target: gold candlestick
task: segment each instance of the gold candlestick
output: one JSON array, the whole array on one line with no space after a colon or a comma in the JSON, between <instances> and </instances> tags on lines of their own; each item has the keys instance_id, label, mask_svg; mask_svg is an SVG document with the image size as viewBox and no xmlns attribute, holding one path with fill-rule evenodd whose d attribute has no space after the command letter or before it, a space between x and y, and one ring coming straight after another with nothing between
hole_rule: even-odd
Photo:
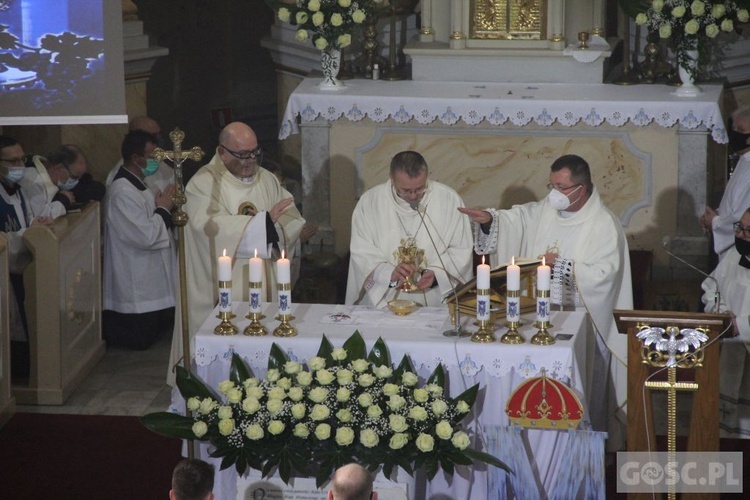
<instances>
[{"instance_id":1,"label":"gold candlestick","mask_svg":"<svg viewBox=\"0 0 750 500\"><path fill-rule=\"evenodd\" d=\"M273 330L273 335L279 337L292 337L297 336L297 329L289 323L295 318L289 312L291 305L291 283L280 283L276 286L279 293L279 314L276 319L282 323Z\"/></svg>"},{"instance_id":2,"label":"gold candlestick","mask_svg":"<svg viewBox=\"0 0 750 500\"><path fill-rule=\"evenodd\" d=\"M231 307L231 290L232 284L231 279L227 281L219 281L219 304L220 310L217 316L221 321L219 325L215 327L214 332L217 335L222 335L226 336L231 335L236 335L238 332L238 328L230 320L236 317L232 312Z\"/></svg>"},{"instance_id":3,"label":"gold candlestick","mask_svg":"<svg viewBox=\"0 0 750 500\"><path fill-rule=\"evenodd\" d=\"M244 329L243 334L247 336L265 336L268 332L265 326L264 326L259 322L266 317L259 311L260 307L260 294L259 292L262 287L262 282L249 282L250 296L250 309L251 309L245 317L251 321L249 325Z\"/></svg>"},{"instance_id":4,"label":"gold candlestick","mask_svg":"<svg viewBox=\"0 0 750 500\"><path fill-rule=\"evenodd\" d=\"M479 343L487 343L494 342L496 339L493 333L494 329L493 329L489 311L490 305L489 298L491 293L489 289L479 289L477 292L477 322L479 329L471 335L471 341Z\"/></svg>"},{"instance_id":5,"label":"gold candlestick","mask_svg":"<svg viewBox=\"0 0 750 500\"><path fill-rule=\"evenodd\" d=\"M506 314L508 330L501 338L500 341L507 344L521 344L526 341L518 331L518 327L520 324L520 305L519 301L521 292L518 290L507 290L506 295Z\"/></svg>"},{"instance_id":6,"label":"gold candlestick","mask_svg":"<svg viewBox=\"0 0 750 500\"><path fill-rule=\"evenodd\" d=\"M530 340L532 344L539 345L550 345L556 342L554 338L548 333L548 329L552 326L549 320L549 304L550 290L537 290L537 320L535 325L539 330Z\"/></svg>"}]
</instances>

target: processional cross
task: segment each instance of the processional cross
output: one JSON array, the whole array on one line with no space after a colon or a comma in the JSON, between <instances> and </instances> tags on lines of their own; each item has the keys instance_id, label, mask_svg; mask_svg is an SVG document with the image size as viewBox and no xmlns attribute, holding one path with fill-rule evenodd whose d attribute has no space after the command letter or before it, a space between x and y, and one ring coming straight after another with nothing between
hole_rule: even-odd
<instances>
[{"instance_id":1,"label":"processional cross","mask_svg":"<svg viewBox=\"0 0 750 500\"><path fill-rule=\"evenodd\" d=\"M176 207L172 215L172 222L178 229L178 266L180 289L181 320L183 353L183 366L189 373L191 369L190 342L188 318L186 267L186 255L184 239L184 229L188 221L188 217L181 207L187 202L184 189L182 164L188 159L198 161L202 159L205 153L197 145L188 151L182 151L182 143L186 134L177 127L168 135L174 147L171 151L156 147L151 156L158 161L168 160L173 164L175 173L175 193L172 199ZM188 455L191 459L194 455L192 440L188 445ZM190 410L186 408L186 415L190 415Z\"/></svg>"}]
</instances>

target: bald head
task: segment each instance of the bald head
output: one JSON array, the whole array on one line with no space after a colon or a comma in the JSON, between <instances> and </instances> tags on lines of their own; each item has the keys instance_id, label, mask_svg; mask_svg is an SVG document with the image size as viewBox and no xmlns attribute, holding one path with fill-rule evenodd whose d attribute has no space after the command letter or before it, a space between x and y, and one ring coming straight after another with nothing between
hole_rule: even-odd
<instances>
[{"instance_id":1,"label":"bald head","mask_svg":"<svg viewBox=\"0 0 750 500\"><path fill-rule=\"evenodd\" d=\"M161 128L157 122L153 119L146 116L139 116L132 119L129 123L129 131L141 131L149 133L159 137L161 133Z\"/></svg>"},{"instance_id":2,"label":"bald head","mask_svg":"<svg viewBox=\"0 0 750 500\"><path fill-rule=\"evenodd\" d=\"M226 168L236 177L242 179L252 178L257 173L260 160L260 152L256 135L251 127L241 122L233 122L224 127L219 136L219 144L217 151Z\"/></svg>"},{"instance_id":3,"label":"bald head","mask_svg":"<svg viewBox=\"0 0 750 500\"><path fill-rule=\"evenodd\" d=\"M371 473L364 467L358 464L352 463L341 467L335 471L332 481L329 496L329 500L362 500L377 499L377 494L373 493L373 478Z\"/></svg>"},{"instance_id":4,"label":"bald head","mask_svg":"<svg viewBox=\"0 0 750 500\"><path fill-rule=\"evenodd\" d=\"M251 150L257 147L257 137L251 127L244 123L240 122L233 122L224 127L219 136L219 143L235 151Z\"/></svg>"}]
</instances>

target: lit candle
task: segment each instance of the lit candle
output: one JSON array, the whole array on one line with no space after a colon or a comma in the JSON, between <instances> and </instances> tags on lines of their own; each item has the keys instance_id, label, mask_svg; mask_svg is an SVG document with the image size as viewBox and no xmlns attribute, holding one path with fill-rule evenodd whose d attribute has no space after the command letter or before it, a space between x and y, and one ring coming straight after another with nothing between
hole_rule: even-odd
<instances>
[{"instance_id":1,"label":"lit candle","mask_svg":"<svg viewBox=\"0 0 750 500\"><path fill-rule=\"evenodd\" d=\"M542 260L542 265L537 268L537 290L550 290L551 272L550 267L546 265L544 256Z\"/></svg>"},{"instance_id":2,"label":"lit candle","mask_svg":"<svg viewBox=\"0 0 750 500\"><path fill-rule=\"evenodd\" d=\"M284 257L284 251L282 250L281 258L277 260L277 280L279 284L287 284L291 282L290 264L290 260Z\"/></svg>"},{"instance_id":3,"label":"lit candle","mask_svg":"<svg viewBox=\"0 0 750 500\"><path fill-rule=\"evenodd\" d=\"M263 267L263 263L262 259L257 257L257 250L256 248L254 257L249 259L249 282L254 283L262 282Z\"/></svg>"},{"instance_id":4,"label":"lit candle","mask_svg":"<svg viewBox=\"0 0 750 500\"><path fill-rule=\"evenodd\" d=\"M232 262L231 257L226 255L226 249L224 248L223 255L219 257L218 262L218 281L232 281Z\"/></svg>"},{"instance_id":5,"label":"lit candle","mask_svg":"<svg viewBox=\"0 0 750 500\"><path fill-rule=\"evenodd\" d=\"M484 263L484 256L482 256L482 263L477 266L477 290L485 290L490 288L490 266Z\"/></svg>"},{"instance_id":6,"label":"lit candle","mask_svg":"<svg viewBox=\"0 0 750 500\"><path fill-rule=\"evenodd\" d=\"M507 268L507 290L520 290L520 267L517 265L515 265L515 259L513 256L511 263Z\"/></svg>"}]
</instances>

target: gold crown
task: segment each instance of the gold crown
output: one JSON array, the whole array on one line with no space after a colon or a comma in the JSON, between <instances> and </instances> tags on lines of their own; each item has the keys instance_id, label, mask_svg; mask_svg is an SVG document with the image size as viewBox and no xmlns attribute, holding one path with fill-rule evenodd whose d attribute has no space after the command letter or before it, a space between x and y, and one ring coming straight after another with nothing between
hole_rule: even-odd
<instances>
[{"instance_id":1,"label":"gold crown","mask_svg":"<svg viewBox=\"0 0 750 500\"><path fill-rule=\"evenodd\" d=\"M529 379L525 381L513 391L507 402L505 411L514 426L530 428L557 429L576 429L583 418L583 407L579 399L571 389L560 381L547 377L546 370L542 369L541 376Z\"/></svg>"}]
</instances>

